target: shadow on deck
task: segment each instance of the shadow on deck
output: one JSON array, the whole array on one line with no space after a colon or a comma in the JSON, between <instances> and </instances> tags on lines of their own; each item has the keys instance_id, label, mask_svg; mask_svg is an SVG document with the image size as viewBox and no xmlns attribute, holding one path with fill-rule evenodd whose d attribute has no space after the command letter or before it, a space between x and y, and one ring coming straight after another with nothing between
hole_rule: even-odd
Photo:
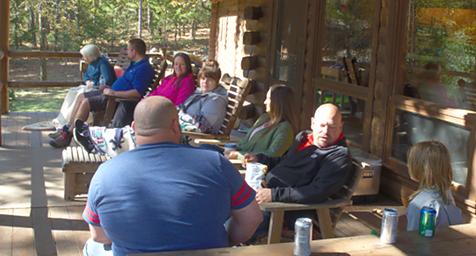
<instances>
[{"instance_id":1,"label":"shadow on deck","mask_svg":"<svg viewBox=\"0 0 476 256\"><path fill-rule=\"evenodd\" d=\"M47 132L29 131L24 131L20 129L25 125L54 118L55 113L12 113L2 116L2 138L3 144L0 149L0 255L82 255L82 246L89 236L87 225L82 219L81 214L84 207L84 201L63 201L63 175L61 171L61 150L52 148L48 144ZM372 229L378 230L380 225L379 215L372 211L376 206L352 206L347 213L343 215L336 227L336 235L340 237L370 234ZM388 206L396 203L389 201L380 201Z\"/></svg>"}]
</instances>

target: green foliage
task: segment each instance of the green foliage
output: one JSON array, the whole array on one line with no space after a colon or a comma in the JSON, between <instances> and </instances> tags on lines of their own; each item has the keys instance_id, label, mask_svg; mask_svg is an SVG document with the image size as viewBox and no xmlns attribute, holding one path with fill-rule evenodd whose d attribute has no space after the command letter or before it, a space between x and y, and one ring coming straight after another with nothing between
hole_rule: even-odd
<instances>
[{"instance_id":1,"label":"green foliage","mask_svg":"<svg viewBox=\"0 0 476 256\"><path fill-rule=\"evenodd\" d=\"M75 51L86 43L94 43L102 47L106 51L113 50L118 47L132 37L137 37L138 27L139 0L11 0L10 15L11 22L10 31L10 44L16 48L39 48L41 35L40 31L46 31L47 49ZM206 0L143 0L142 7L142 22L143 38L150 42L158 42L167 43L168 35L176 34L182 30L208 26L210 17L210 2ZM43 17L42 29L39 28L39 16Z\"/></svg>"}]
</instances>

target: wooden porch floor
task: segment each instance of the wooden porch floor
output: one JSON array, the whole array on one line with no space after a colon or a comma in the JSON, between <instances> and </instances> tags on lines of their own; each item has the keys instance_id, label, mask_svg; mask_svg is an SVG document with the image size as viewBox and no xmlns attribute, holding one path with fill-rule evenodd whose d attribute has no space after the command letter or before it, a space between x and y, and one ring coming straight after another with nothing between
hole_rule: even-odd
<instances>
[{"instance_id":1,"label":"wooden porch floor","mask_svg":"<svg viewBox=\"0 0 476 256\"><path fill-rule=\"evenodd\" d=\"M3 144L0 148L0 255L82 255L82 246L89 236L88 228L81 216L85 201L76 201L72 202L63 200L63 175L61 171L61 150L52 148L48 144L47 132L34 132L24 131L20 129L25 125L54 118L55 113L12 113L2 116L2 138ZM378 229L380 222L378 215L372 213L373 206L354 206L349 209L350 214L344 214L336 228L336 235L340 237L370 234L371 229ZM385 202L390 204L394 202Z\"/></svg>"}]
</instances>

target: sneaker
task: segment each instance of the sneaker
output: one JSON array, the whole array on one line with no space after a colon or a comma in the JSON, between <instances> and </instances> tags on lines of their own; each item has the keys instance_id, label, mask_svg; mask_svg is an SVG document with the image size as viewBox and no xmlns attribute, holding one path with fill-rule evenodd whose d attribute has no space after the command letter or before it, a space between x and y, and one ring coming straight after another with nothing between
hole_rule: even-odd
<instances>
[{"instance_id":1,"label":"sneaker","mask_svg":"<svg viewBox=\"0 0 476 256\"><path fill-rule=\"evenodd\" d=\"M50 140L49 144L54 147L57 148L63 148L68 146L71 142L73 135L68 131L61 131L61 133L57 138Z\"/></svg>"},{"instance_id":2,"label":"sneaker","mask_svg":"<svg viewBox=\"0 0 476 256\"><path fill-rule=\"evenodd\" d=\"M81 146L89 153L94 153L96 152L94 143L91 138L88 125L86 124L82 121L78 119L75 122L75 127L73 131L73 135L75 142Z\"/></svg>"},{"instance_id":3,"label":"sneaker","mask_svg":"<svg viewBox=\"0 0 476 256\"><path fill-rule=\"evenodd\" d=\"M67 131L69 130L69 126L68 125L64 125L61 129L59 129L55 132L47 134L49 135L47 136L51 138L51 139L55 139L59 137L62 133L63 132Z\"/></svg>"}]
</instances>

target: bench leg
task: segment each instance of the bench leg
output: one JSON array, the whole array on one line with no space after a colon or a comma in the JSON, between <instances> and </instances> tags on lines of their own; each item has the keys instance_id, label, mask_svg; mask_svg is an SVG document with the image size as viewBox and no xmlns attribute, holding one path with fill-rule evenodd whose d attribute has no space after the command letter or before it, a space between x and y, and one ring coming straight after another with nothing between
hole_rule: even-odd
<instances>
[{"instance_id":1,"label":"bench leg","mask_svg":"<svg viewBox=\"0 0 476 256\"><path fill-rule=\"evenodd\" d=\"M317 212L320 230L323 239L335 237L332 225L331 217L330 216L330 212L329 208L323 208L321 209L317 209Z\"/></svg>"},{"instance_id":2,"label":"bench leg","mask_svg":"<svg viewBox=\"0 0 476 256\"><path fill-rule=\"evenodd\" d=\"M67 200L73 200L74 196L75 180L75 174L66 170L64 170L64 199Z\"/></svg>"},{"instance_id":3,"label":"bench leg","mask_svg":"<svg viewBox=\"0 0 476 256\"><path fill-rule=\"evenodd\" d=\"M269 244L274 243L279 243L281 239L282 227L283 227L284 211L280 210L276 210L271 212L270 222L268 235L268 239L267 243Z\"/></svg>"}]
</instances>

